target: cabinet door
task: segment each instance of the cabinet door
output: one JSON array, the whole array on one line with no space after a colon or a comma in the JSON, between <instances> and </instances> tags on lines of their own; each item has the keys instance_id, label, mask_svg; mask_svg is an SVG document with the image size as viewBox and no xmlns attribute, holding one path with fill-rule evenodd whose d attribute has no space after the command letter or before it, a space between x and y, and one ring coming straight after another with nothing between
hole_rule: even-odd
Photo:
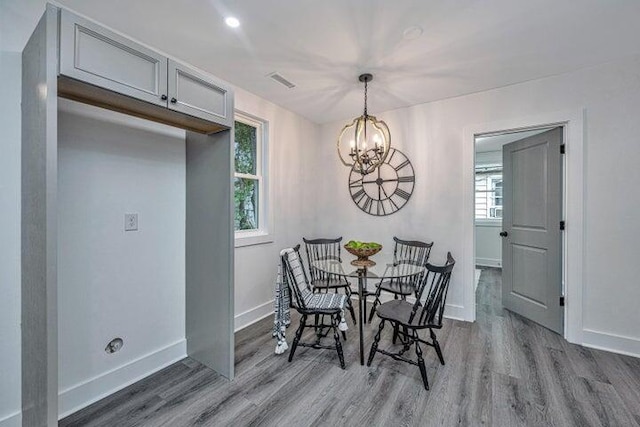
<instances>
[{"instance_id":1,"label":"cabinet door","mask_svg":"<svg viewBox=\"0 0 640 427\"><path fill-rule=\"evenodd\" d=\"M61 13L60 46L60 74L70 77L132 97L163 106L167 106L167 58L126 38L112 32L94 23L63 9Z\"/></svg>"},{"instance_id":2,"label":"cabinet door","mask_svg":"<svg viewBox=\"0 0 640 427\"><path fill-rule=\"evenodd\" d=\"M168 71L169 75L168 91L170 100L169 108L197 117L227 126L232 127L233 115L231 97L232 92L228 84L187 66L169 59Z\"/></svg>"}]
</instances>

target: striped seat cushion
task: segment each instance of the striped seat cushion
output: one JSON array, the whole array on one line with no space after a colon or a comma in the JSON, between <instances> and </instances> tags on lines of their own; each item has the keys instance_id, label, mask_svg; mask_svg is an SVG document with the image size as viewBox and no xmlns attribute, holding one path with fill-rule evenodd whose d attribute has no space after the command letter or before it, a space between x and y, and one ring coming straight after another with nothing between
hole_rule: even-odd
<instances>
[{"instance_id":1,"label":"striped seat cushion","mask_svg":"<svg viewBox=\"0 0 640 427\"><path fill-rule=\"evenodd\" d=\"M307 309L321 309L325 310L340 309L344 309L346 302L346 295L334 293L320 294L305 290L303 296L305 303Z\"/></svg>"}]
</instances>

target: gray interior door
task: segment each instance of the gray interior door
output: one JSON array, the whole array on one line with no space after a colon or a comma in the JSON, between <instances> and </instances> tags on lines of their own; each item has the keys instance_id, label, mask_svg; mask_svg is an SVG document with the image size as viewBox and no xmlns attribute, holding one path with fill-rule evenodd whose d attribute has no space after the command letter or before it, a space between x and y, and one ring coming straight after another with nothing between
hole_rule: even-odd
<instances>
[{"instance_id":1,"label":"gray interior door","mask_svg":"<svg viewBox=\"0 0 640 427\"><path fill-rule=\"evenodd\" d=\"M562 238L560 228L562 209L562 160L560 150L562 142L562 128L556 128L549 131L508 144L503 146L503 229L502 234L503 279L502 298L504 307L559 333L563 332L563 308L559 305L562 289L562 275L561 256Z\"/></svg>"}]
</instances>

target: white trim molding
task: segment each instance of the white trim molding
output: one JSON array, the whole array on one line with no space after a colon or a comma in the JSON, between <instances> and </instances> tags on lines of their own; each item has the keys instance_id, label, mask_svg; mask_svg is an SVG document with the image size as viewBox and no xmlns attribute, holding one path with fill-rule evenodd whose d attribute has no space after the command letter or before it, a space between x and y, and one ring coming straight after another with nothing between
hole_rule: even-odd
<instances>
[{"instance_id":1,"label":"white trim molding","mask_svg":"<svg viewBox=\"0 0 640 427\"><path fill-rule=\"evenodd\" d=\"M154 352L148 354L117 368L59 392L58 406L59 420L95 402L120 390L186 357L186 340L182 339Z\"/></svg>"},{"instance_id":2,"label":"white trim molding","mask_svg":"<svg viewBox=\"0 0 640 427\"><path fill-rule=\"evenodd\" d=\"M476 257L475 262L476 265L479 266L490 267L501 268L501 259L497 259L485 258Z\"/></svg>"},{"instance_id":3,"label":"white trim molding","mask_svg":"<svg viewBox=\"0 0 640 427\"><path fill-rule=\"evenodd\" d=\"M235 315L235 326L234 331L237 332L257 322L274 313L274 300L272 299L259 305L239 314Z\"/></svg>"},{"instance_id":4,"label":"white trim molding","mask_svg":"<svg viewBox=\"0 0 640 427\"><path fill-rule=\"evenodd\" d=\"M636 338L587 329L584 329L583 334L583 344L584 346L606 351L627 355L635 357L640 357L640 339Z\"/></svg>"},{"instance_id":5,"label":"white trim molding","mask_svg":"<svg viewBox=\"0 0 640 427\"><path fill-rule=\"evenodd\" d=\"M583 342L583 288L587 287L584 281L584 192L585 177L584 118L585 110L581 108L573 111L560 111L496 122L483 123L465 127L463 131L463 174L464 182L463 195L464 199L463 210L464 215L463 282L464 320L476 321L476 306L474 286L475 254L474 212L475 136L561 126L564 130L564 141L566 148L563 176L564 187L563 196L564 215L567 226L564 236L563 275L563 288L566 299L565 312L564 336L568 341L579 344Z\"/></svg>"},{"instance_id":6,"label":"white trim molding","mask_svg":"<svg viewBox=\"0 0 640 427\"><path fill-rule=\"evenodd\" d=\"M251 125L260 130L257 151L258 149L258 156L259 166L257 175L260 175L259 184L258 230L236 230L234 234L235 248L248 246L273 243L275 234L274 206L273 197L274 193L273 188L273 180L270 175L273 170L272 149L273 131L268 120L264 119L252 114L236 109L234 112L234 130L236 121ZM237 176L238 172L233 174Z\"/></svg>"}]
</instances>

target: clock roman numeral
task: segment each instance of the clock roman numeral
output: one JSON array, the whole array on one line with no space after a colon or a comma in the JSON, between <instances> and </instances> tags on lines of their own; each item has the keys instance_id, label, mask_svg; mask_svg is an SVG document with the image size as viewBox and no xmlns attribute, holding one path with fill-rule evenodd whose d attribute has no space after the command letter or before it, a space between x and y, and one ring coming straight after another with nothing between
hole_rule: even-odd
<instances>
[{"instance_id":1,"label":"clock roman numeral","mask_svg":"<svg viewBox=\"0 0 640 427\"><path fill-rule=\"evenodd\" d=\"M382 200L378 200L377 203L377 214L380 215L380 211L382 211L382 215L386 215L386 210L384 204Z\"/></svg>"},{"instance_id":2,"label":"clock roman numeral","mask_svg":"<svg viewBox=\"0 0 640 427\"><path fill-rule=\"evenodd\" d=\"M367 196L366 197L365 201L362 207L365 211L370 213L371 211L371 210L373 199Z\"/></svg>"},{"instance_id":3,"label":"clock roman numeral","mask_svg":"<svg viewBox=\"0 0 640 427\"><path fill-rule=\"evenodd\" d=\"M397 181L400 182L414 182L415 180L415 176L404 176L402 177L398 177Z\"/></svg>"},{"instance_id":4,"label":"clock roman numeral","mask_svg":"<svg viewBox=\"0 0 640 427\"><path fill-rule=\"evenodd\" d=\"M353 194L352 197L354 201L355 201L358 205L361 199L366 196L364 189L360 189L360 190Z\"/></svg>"},{"instance_id":5,"label":"clock roman numeral","mask_svg":"<svg viewBox=\"0 0 640 427\"><path fill-rule=\"evenodd\" d=\"M398 171L403 168L410 164L410 162L407 158L406 160L393 168L397 171Z\"/></svg>"},{"instance_id":6,"label":"clock roman numeral","mask_svg":"<svg viewBox=\"0 0 640 427\"><path fill-rule=\"evenodd\" d=\"M391 153L385 161L385 163L386 163L390 164L396 152L396 150L394 149L392 149Z\"/></svg>"},{"instance_id":7,"label":"clock roman numeral","mask_svg":"<svg viewBox=\"0 0 640 427\"><path fill-rule=\"evenodd\" d=\"M349 186L352 188L354 188L361 187L363 184L363 179L362 177L358 179L350 182Z\"/></svg>"},{"instance_id":8,"label":"clock roman numeral","mask_svg":"<svg viewBox=\"0 0 640 427\"><path fill-rule=\"evenodd\" d=\"M394 194L406 200L408 200L409 199L411 194L399 188L398 187L394 193Z\"/></svg>"}]
</instances>

